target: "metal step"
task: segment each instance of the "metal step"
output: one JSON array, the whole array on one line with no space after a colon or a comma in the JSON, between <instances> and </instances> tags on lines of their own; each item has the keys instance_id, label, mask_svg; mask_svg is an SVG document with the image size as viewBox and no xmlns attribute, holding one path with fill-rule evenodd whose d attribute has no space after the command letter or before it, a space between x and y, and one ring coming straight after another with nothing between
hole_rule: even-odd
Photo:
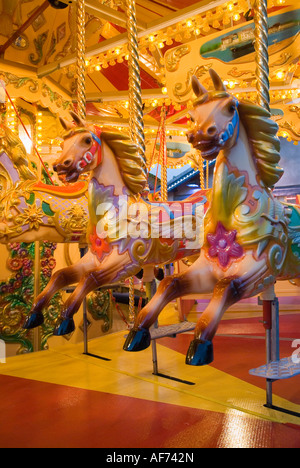
<instances>
[{"instance_id":1,"label":"metal step","mask_svg":"<svg viewBox=\"0 0 300 468\"><path fill-rule=\"evenodd\" d=\"M154 340L159 339L165 337L176 337L176 335L194 330L196 326L196 323L186 321L176 324L168 325L150 329L151 339Z\"/></svg>"},{"instance_id":2,"label":"metal step","mask_svg":"<svg viewBox=\"0 0 300 468\"><path fill-rule=\"evenodd\" d=\"M281 380L290 378L300 374L300 363L295 363L292 357L288 357L277 361L274 361L270 363L249 371L250 375L261 377L272 380Z\"/></svg>"}]
</instances>

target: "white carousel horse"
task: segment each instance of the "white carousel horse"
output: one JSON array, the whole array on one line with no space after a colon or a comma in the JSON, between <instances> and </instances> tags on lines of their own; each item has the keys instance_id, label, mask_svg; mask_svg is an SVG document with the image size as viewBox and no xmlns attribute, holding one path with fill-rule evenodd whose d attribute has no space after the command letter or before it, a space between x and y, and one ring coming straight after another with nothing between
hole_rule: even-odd
<instances>
[{"instance_id":1,"label":"white carousel horse","mask_svg":"<svg viewBox=\"0 0 300 468\"><path fill-rule=\"evenodd\" d=\"M221 79L214 71L210 70L215 90L209 93L200 83L197 78L193 77L193 88L197 97L192 114L194 128L188 135L189 142L201 152L204 159L209 160L216 158L213 186L209 202L209 207L204 220L204 243L199 259L183 274L166 278L161 282L156 294L136 318L134 327L125 342L124 349L128 351L139 351L149 346L150 342L149 328L155 323L161 311L170 301L185 295L212 293L212 299L196 325L194 338L187 353L186 363L190 365L200 365L209 364L213 359L213 346L212 341L224 312L231 306L242 299L254 296L269 288L278 280L300 278L300 207L284 205L275 199L272 193L272 189L284 172L278 165L280 158L280 142L276 135L278 127L270 118L270 113L253 103L240 102L228 93Z\"/></svg>"}]
</instances>

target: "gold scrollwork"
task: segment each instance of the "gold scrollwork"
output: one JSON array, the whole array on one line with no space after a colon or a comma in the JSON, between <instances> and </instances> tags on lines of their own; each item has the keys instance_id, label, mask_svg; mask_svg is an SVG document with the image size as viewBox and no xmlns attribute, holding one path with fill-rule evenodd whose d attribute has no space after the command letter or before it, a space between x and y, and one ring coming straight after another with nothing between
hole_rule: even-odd
<instances>
[{"instance_id":1,"label":"gold scrollwork","mask_svg":"<svg viewBox=\"0 0 300 468\"><path fill-rule=\"evenodd\" d=\"M184 45L179 47L168 52L167 53L165 59L166 68L168 72L174 72L178 70L180 63L180 61L183 57L191 52L191 47L188 45Z\"/></svg>"},{"instance_id":2,"label":"gold scrollwork","mask_svg":"<svg viewBox=\"0 0 300 468\"><path fill-rule=\"evenodd\" d=\"M250 74L252 76L254 76L254 72L251 70L238 70L238 67L233 67L228 73L228 75L233 77L238 78L242 76Z\"/></svg>"},{"instance_id":3,"label":"gold scrollwork","mask_svg":"<svg viewBox=\"0 0 300 468\"><path fill-rule=\"evenodd\" d=\"M270 68L273 67L279 67L287 64L290 59L292 58L293 54L292 54L288 52L284 52L280 55L279 59L274 62L270 64Z\"/></svg>"},{"instance_id":4,"label":"gold scrollwork","mask_svg":"<svg viewBox=\"0 0 300 468\"><path fill-rule=\"evenodd\" d=\"M178 100L181 100L187 96L192 90L192 78L194 75L198 78L200 78L211 68L213 64L209 62L209 64L199 66L194 69L190 69L187 74L186 80L184 84L180 82L175 84L175 86L173 92L175 96Z\"/></svg>"}]
</instances>

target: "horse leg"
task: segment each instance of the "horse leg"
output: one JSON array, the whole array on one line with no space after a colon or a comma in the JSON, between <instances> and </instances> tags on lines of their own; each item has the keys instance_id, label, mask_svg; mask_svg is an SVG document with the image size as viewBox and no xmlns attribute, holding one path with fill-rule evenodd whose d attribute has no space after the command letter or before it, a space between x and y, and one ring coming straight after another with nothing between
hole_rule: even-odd
<instances>
[{"instance_id":1,"label":"horse leg","mask_svg":"<svg viewBox=\"0 0 300 468\"><path fill-rule=\"evenodd\" d=\"M43 324L44 320L42 312L49 304L52 298L58 291L67 286L78 283L83 274L95 265L95 256L89 252L86 256L82 258L79 262L74 265L55 272L44 291L37 297L34 304L30 315L27 317L23 326L24 329L32 329Z\"/></svg>"},{"instance_id":2,"label":"horse leg","mask_svg":"<svg viewBox=\"0 0 300 468\"><path fill-rule=\"evenodd\" d=\"M113 283L118 275L120 274L120 256L116 257L113 257L110 262L106 263L105 267L93 269L93 270L86 273L81 279L78 285L67 301L66 301L64 310L61 315L61 319L54 332L55 335L62 336L70 333L75 330L75 325L73 317L78 311L83 301L89 293L102 286Z\"/></svg>"},{"instance_id":3,"label":"horse leg","mask_svg":"<svg viewBox=\"0 0 300 468\"><path fill-rule=\"evenodd\" d=\"M73 315L78 311L83 301L87 295L98 287L98 283L94 275L97 270L94 270L84 275L79 282L75 290L71 295L65 305L64 311L62 312L61 317L54 331L54 335L61 336L69 334L75 330L75 324L73 319Z\"/></svg>"},{"instance_id":4,"label":"horse leg","mask_svg":"<svg viewBox=\"0 0 300 468\"><path fill-rule=\"evenodd\" d=\"M151 338L149 329L156 321L160 313L169 302L183 296L193 294L201 294L210 293L213 289L216 281L211 272L208 266L199 267L199 262L197 262L185 272L181 274L165 278L160 284L156 293L146 306L142 309L136 318L134 327L129 334L124 345L123 349L127 351L140 351L149 347L151 343Z\"/></svg>"},{"instance_id":5,"label":"horse leg","mask_svg":"<svg viewBox=\"0 0 300 468\"><path fill-rule=\"evenodd\" d=\"M213 361L213 346L212 341L218 328L219 323L227 309L234 304L243 298L250 297L258 293L254 285L261 277L262 279L267 268L266 266L261 268L257 267L244 276L238 277L227 277L218 281L214 289L212 298L209 304L201 316L196 326L194 339L191 343L186 358L186 364L196 366L207 365Z\"/></svg>"}]
</instances>

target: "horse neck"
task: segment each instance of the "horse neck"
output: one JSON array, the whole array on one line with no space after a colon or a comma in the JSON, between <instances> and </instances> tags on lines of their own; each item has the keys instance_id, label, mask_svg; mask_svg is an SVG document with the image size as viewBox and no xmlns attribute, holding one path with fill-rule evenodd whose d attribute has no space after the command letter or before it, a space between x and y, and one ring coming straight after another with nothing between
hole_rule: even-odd
<instances>
[{"instance_id":1,"label":"horse neck","mask_svg":"<svg viewBox=\"0 0 300 468\"><path fill-rule=\"evenodd\" d=\"M214 229L212 225L216 225L219 221L228 229L235 229L235 214L238 207L245 203L249 196L255 192L255 190L262 191L266 190L260 180L253 156L251 147L243 124L241 122L239 138L233 147L220 153L217 159L214 174L210 208L208 219L208 229Z\"/></svg>"},{"instance_id":2,"label":"horse neck","mask_svg":"<svg viewBox=\"0 0 300 468\"><path fill-rule=\"evenodd\" d=\"M119 167L115 157L111 149L103 142L102 149L102 160L101 164L94 169L92 173L92 178L96 179L99 185L101 185L104 187L114 187L114 196L120 196L129 193L121 175Z\"/></svg>"}]
</instances>

